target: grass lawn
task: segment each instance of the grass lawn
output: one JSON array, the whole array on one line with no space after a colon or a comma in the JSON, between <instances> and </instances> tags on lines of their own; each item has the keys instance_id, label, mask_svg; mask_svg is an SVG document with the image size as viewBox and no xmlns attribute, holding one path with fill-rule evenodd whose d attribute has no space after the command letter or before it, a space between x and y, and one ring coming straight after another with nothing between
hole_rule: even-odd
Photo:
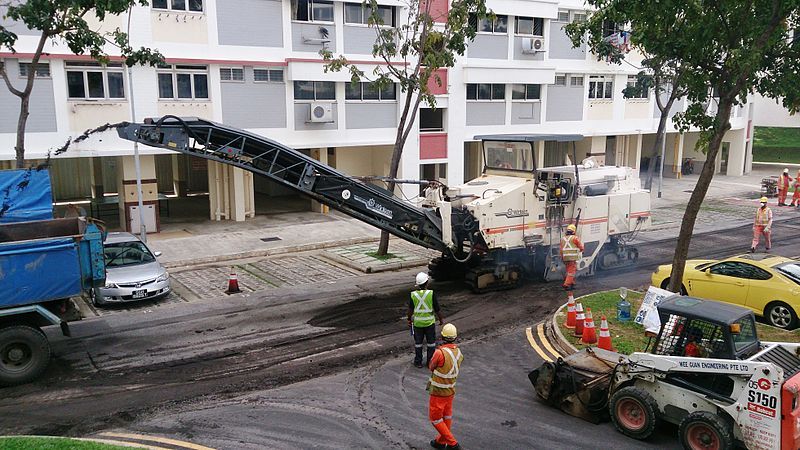
<instances>
[{"instance_id":1,"label":"grass lawn","mask_svg":"<svg viewBox=\"0 0 800 450\"><path fill-rule=\"evenodd\" d=\"M760 127L755 127L754 131L753 150L753 160L759 162L775 162L800 163L800 128Z\"/></svg>"},{"instance_id":2,"label":"grass lawn","mask_svg":"<svg viewBox=\"0 0 800 450\"><path fill-rule=\"evenodd\" d=\"M644 328L632 321L620 322L616 320L616 306L620 299L618 290L591 294L579 300L585 308L591 308L598 336L601 321L600 317L605 314L608 320L610 332L615 351L625 354L629 354L638 351L644 351L647 345L648 339L644 334ZM787 342L800 342L800 330L786 331L761 323L757 323L757 330L760 340L764 341ZM557 322L562 333L568 341L579 350L587 346L579 342L581 338L573 336L573 330L568 329L563 325L566 319L566 307L557 314ZM642 302L643 294L629 290L627 299L632 305L630 315L635 316Z\"/></svg>"},{"instance_id":3,"label":"grass lawn","mask_svg":"<svg viewBox=\"0 0 800 450\"><path fill-rule=\"evenodd\" d=\"M95 442L61 438L16 437L0 437L0 447L4 450L129 450L137 448L135 447L125 447Z\"/></svg>"}]
</instances>

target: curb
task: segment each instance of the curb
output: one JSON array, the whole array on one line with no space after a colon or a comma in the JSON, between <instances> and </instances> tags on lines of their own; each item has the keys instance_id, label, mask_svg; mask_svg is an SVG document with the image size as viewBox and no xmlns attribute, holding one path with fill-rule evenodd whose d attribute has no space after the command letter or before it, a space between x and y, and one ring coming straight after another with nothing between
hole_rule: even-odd
<instances>
[{"instance_id":1,"label":"curb","mask_svg":"<svg viewBox=\"0 0 800 450\"><path fill-rule=\"evenodd\" d=\"M562 333L559 326L557 322L557 317L559 313L567 307L567 303L562 304L553 314L550 321L551 323L551 328L555 331L553 333L558 341L559 346L565 349L571 350L571 353L577 353L579 350L566 339ZM574 299L577 302L586 297L602 292L608 292L608 290L604 291L599 291L583 295Z\"/></svg>"},{"instance_id":2,"label":"curb","mask_svg":"<svg viewBox=\"0 0 800 450\"><path fill-rule=\"evenodd\" d=\"M355 263L351 260L340 255L329 252L324 252L321 256L324 258L346 266L357 271L369 274L410 268L417 267L427 264L429 260L424 260L420 258L406 261L389 263L376 265L364 265Z\"/></svg>"},{"instance_id":3,"label":"curb","mask_svg":"<svg viewBox=\"0 0 800 450\"><path fill-rule=\"evenodd\" d=\"M360 237L343 240L331 241L324 241L313 243L267 249L255 250L241 253L211 256L207 257L179 260L161 263L165 268L172 269L185 268L198 265L217 263L257 257L263 257L302 252L343 246L366 243L378 242L380 238L368 237Z\"/></svg>"}]
</instances>

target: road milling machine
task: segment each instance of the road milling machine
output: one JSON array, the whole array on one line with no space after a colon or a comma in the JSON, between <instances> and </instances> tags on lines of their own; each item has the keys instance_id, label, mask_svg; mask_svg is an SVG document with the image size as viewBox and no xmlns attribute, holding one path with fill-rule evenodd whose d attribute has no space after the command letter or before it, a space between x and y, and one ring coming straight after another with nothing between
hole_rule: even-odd
<instances>
[{"instance_id":1,"label":"road milling machine","mask_svg":"<svg viewBox=\"0 0 800 450\"><path fill-rule=\"evenodd\" d=\"M593 166L592 161L561 167L538 168L534 148L542 141L571 142L575 161L575 143L584 137L577 135L496 135L475 137L483 143L484 170L481 176L462 185L449 188L435 181L422 182L426 187L420 202L416 204L401 200L385 189L340 172L298 151L256 134L202 119L166 116L141 123L117 124L117 131L122 138L235 166L252 172L410 242L443 252L441 256L430 262L430 273L435 280L464 278L476 292L516 287L526 277L548 280L561 276L563 270L558 247L568 224L575 224L586 249L578 267L581 275L633 263L638 255L636 249L628 245L633 236L650 224L650 193L642 189L637 173L631 168Z\"/></svg>"},{"instance_id":2,"label":"road milling machine","mask_svg":"<svg viewBox=\"0 0 800 450\"><path fill-rule=\"evenodd\" d=\"M644 351L628 355L592 348L544 364L528 375L539 398L571 415L596 423L610 417L618 431L632 438L646 440L664 422L678 425L678 436L685 449L727 450L740 445L752 450L794 450L800 448L800 344L759 341L753 311L737 305L675 295L661 301L655 313L659 319L658 333Z\"/></svg>"}]
</instances>

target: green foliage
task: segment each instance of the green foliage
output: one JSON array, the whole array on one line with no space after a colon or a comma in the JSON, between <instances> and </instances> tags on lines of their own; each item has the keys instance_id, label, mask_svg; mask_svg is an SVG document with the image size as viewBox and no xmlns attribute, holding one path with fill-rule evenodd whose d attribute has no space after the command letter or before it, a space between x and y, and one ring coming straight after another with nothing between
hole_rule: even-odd
<instances>
[{"instance_id":1,"label":"green foliage","mask_svg":"<svg viewBox=\"0 0 800 450\"><path fill-rule=\"evenodd\" d=\"M783 147L794 148L800 148L800 128L768 127L754 127L753 139L753 145L763 147L774 147L779 148Z\"/></svg>"},{"instance_id":2,"label":"green foliage","mask_svg":"<svg viewBox=\"0 0 800 450\"><path fill-rule=\"evenodd\" d=\"M381 61L369 75L342 56L335 57L330 50L324 49L319 52L326 61L325 70L336 72L346 69L350 72L352 82L368 81L376 83L380 87L397 82L401 91L407 94L419 94L426 103L435 107L435 97L429 92L428 83L431 78L441 87L442 80L434 73L439 69L455 66L456 57L465 53L468 43L475 38L477 29L470 24L470 18L484 18L489 17L484 0L456 0L451 3L445 23L435 27L436 19L430 9L430 3L423 0L410 0L406 7L408 14L407 20L395 27L385 27L376 0L365 0L362 6L369 11L368 25L376 30L376 40L373 46L373 56Z\"/></svg>"},{"instance_id":3,"label":"green foliage","mask_svg":"<svg viewBox=\"0 0 800 450\"><path fill-rule=\"evenodd\" d=\"M127 34L118 29L109 33L101 33L92 29L85 19L88 14L92 14L102 21L107 15L120 15L136 5L147 6L147 0L110 0L98 1L76 0L29 0L22 2L13 2L8 5L5 14L5 18L25 24L29 29L41 31L44 39L64 42L74 54L88 54L100 62L107 62L108 56L104 48L105 44L113 44L118 48L127 65L144 64L156 65L164 59L159 52L142 47L136 50L130 47ZM0 47L16 52L15 46L19 36L0 25Z\"/></svg>"},{"instance_id":4,"label":"green foliage","mask_svg":"<svg viewBox=\"0 0 800 450\"><path fill-rule=\"evenodd\" d=\"M0 437L0 448L7 450L127 450L134 449L138 447L126 447L97 442L53 437Z\"/></svg>"}]
</instances>

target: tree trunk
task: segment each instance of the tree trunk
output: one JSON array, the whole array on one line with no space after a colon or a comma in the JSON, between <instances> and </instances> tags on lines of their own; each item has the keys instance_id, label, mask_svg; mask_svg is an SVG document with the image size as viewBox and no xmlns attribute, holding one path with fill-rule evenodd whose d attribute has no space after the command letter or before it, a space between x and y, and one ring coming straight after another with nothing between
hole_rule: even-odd
<instances>
[{"instance_id":1,"label":"tree trunk","mask_svg":"<svg viewBox=\"0 0 800 450\"><path fill-rule=\"evenodd\" d=\"M656 140L651 151L651 156L649 160L645 184L645 189L652 190L652 183L658 157L662 146L662 142L665 138L667 120L670 112L675 100L675 97L671 95L663 109L660 113L659 123L656 136Z\"/></svg>"},{"instance_id":2,"label":"tree trunk","mask_svg":"<svg viewBox=\"0 0 800 450\"><path fill-rule=\"evenodd\" d=\"M16 168L20 169L24 168L25 152L25 133L26 125L29 114L30 90L27 94L20 97L20 111L18 119L15 150L16 158ZM31 70L36 70L32 68Z\"/></svg>"},{"instance_id":3,"label":"tree trunk","mask_svg":"<svg viewBox=\"0 0 800 450\"><path fill-rule=\"evenodd\" d=\"M680 292L685 266L694 226L698 213L714 175L716 159L724 136L730 127L730 114L732 107L732 101L727 99L720 99L719 108L715 119L714 132L709 144L706 160L701 170L699 178L688 203L683 218L674 255L670 277L669 290L676 293Z\"/></svg>"},{"instance_id":4,"label":"tree trunk","mask_svg":"<svg viewBox=\"0 0 800 450\"><path fill-rule=\"evenodd\" d=\"M389 175L390 180L387 184L387 188L392 195L394 195L394 191L396 184L394 180L397 176L404 143L404 138L402 143L396 142L393 152L388 177ZM386 255L388 251L389 240L390 234L386 231L381 231L381 237L377 253L380 256Z\"/></svg>"}]
</instances>

